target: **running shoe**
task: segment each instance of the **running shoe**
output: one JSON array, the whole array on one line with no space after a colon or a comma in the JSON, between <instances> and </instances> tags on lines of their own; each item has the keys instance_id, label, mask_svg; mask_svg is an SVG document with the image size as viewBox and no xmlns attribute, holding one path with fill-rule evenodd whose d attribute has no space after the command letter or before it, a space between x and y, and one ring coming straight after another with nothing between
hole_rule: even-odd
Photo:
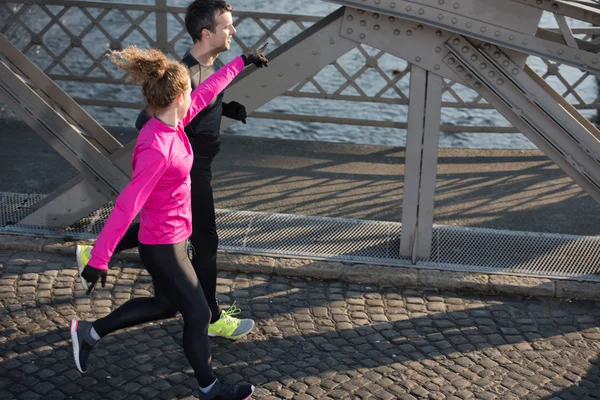
<instances>
[{"instance_id":1,"label":"running shoe","mask_svg":"<svg viewBox=\"0 0 600 400\"><path fill-rule=\"evenodd\" d=\"M223 383L218 379L209 393L204 393L200 390L199 400L245 400L250 398L254 391L254 385L234 385Z\"/></svg>"},{"instance_id":2,"label":"running shoe","mask_svg":"<svg viewBox=\"0 0 600 400\"><path fill-rule=\"evenodd\" d=\"M85 266L87 265L91 257L91 251L94 246L84 245L77 245L76 249L77 265L78 267L80 280L85 291L87 291L89 287L88 283L81 275Z\"/></svg>"},{"instance_id":3,"label":"running shoe","mask_svg":"<svg viewBox=\"0 0 600 400\"><path fill-rule=\"evenodd\" d=\"M253 330L255 323L253 319L238 319L233 316L241 313L241 309L237 308L234 302L228 309L222 311L219 319L213 323L209 324L208 331L208 336L217 336L229 339L237 339L243 337Z\"/></svg>"},{"instance_id":4,"label":"running shoe","mask_svg":"<svg viewBox=\"0 0 600 400\"><path fill-rule=\"evenodd\" d=\"M89 335L92 327L92 323L85 321L71 320L70 325L70 332L72 340L73 354L76 366L81 373L85 373L87 369L87 361L93 347L98 342Z\"/></svg>"}]
</instances>

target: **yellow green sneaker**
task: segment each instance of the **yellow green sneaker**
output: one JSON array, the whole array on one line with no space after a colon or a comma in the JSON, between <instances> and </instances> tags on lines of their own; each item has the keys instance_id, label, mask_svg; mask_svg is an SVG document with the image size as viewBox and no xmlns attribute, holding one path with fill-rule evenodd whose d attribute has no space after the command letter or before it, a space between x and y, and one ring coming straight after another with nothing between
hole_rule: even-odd
<instances>
[{"instance_id":1,"label":"yellow green sneaker","mask_svg":"<svg viewBox=\"0 0 600 400\"><path fill-rule=\"evenodd\" d=\"M232 339L237 339L243 337L253 330L255 323L253 319L240 319L233 317L241 312L241 310L237 308L235 302L226 310L222 310L220 318L216 322L209 324L208 331L208 336L217 336Z\"/></svg>"},{"instance_id":2,"label":"yellow green sneaker","mask_svg":"<svg viewBox=\"0 0 600 400\"><path fill-rule=\"evenodd\" d=\"M85 266L87 265L91 257L91 251L94 246L84 245L77 245L76 249L77 265L78 267L80 280L85 290L88 290L88 283L81 275Z\"/></svg>"}]
</instances>

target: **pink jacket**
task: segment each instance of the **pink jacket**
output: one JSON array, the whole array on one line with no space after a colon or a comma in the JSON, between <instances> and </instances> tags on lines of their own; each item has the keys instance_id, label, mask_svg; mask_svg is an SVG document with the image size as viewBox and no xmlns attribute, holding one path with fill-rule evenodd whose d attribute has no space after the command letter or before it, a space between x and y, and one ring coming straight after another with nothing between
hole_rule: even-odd
<instances>
[{"instance_id":1,"label":"pink jacket","mask_svg":"<svg viewBox=\"0 0 600 400\"><path fill-rule=\"evenodd\" d=\"M168 126L154 117L147 122L139 133L133 153L132 161L133 171L131 181L123 190L116 200L114 209L105 224L91 252L92 256L88 265L98 269L108 269L108 263L116 247L137 214L140 213L140 228L138 239L142 244L171 244L178 243L188 238L192 231L191 222L190 179L189 175L193 162L193 153L188 139L183 128L222 91L244 67L244 61L240 56L236 58L213 74L198 86L191 94L191 105L185 117L179 122L177 127Z\"/></svg>"}]
</instances>

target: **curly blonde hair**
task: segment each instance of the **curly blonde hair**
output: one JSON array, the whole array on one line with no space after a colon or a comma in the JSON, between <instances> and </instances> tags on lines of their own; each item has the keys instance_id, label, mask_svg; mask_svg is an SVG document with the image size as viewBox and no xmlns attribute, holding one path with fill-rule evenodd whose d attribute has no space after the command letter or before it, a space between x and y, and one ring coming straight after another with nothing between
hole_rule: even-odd
<instances>
[{"instance_id":1,"label":"curly blonde hair","mask_svg":"<svg viewBox=\"0 0 600 400\"><path fill-rule=\"evenodd\" d=\"M189 71L183 64L172 60L159 50L155 49L144 50L136 46L129 46L122 50L111 52L111 58L114 64L128 73L128 81L142 86L142 93L145 99L150 113L159 112L169 107L178 95L189 89Z\"/></svg>"}]
</instances>

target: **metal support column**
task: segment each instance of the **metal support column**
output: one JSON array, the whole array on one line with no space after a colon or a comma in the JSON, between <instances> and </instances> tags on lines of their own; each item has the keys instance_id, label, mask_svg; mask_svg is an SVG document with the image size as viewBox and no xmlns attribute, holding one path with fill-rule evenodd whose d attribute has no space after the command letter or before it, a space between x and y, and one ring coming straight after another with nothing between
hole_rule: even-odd
<instances>
[{"instance_id":1,"label":"metal support column","mask_svg":"<svg viewBox=\"0 0 600 400\"><path fill-rule=\"evenodd\" d=\"M407 136L402 217L402 229L400 247L400 255L407 257L411 257L414 263L417 258L425 258L430 257L432 233L437 163L437 155L440 129L441 100L443 81L441 77L412 64L411 68L410 97Z\"/></svg>"}]
</instances>

